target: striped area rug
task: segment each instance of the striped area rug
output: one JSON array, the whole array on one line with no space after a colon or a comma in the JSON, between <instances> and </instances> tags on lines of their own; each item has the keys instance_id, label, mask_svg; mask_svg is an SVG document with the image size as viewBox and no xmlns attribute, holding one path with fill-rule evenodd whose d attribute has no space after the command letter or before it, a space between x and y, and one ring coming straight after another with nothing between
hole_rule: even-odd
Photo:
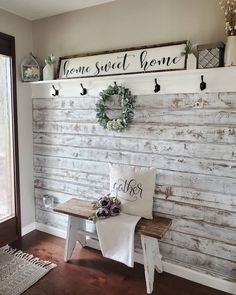
<instances>
[{"instance_id":1,"label":"striped area rug","mask_svg":"<svg viewBox=\"0 0 236 295\"><path fill-rule=\"evenodd\" d=\"M0 295L20 295L26 290L34 284L45 275L52 269L56 267L56 264L52 263L49 261L43 261L38 258L31 255L15 249L13 249L9 245L0 248Z\"/></svg>"}]
</instances>

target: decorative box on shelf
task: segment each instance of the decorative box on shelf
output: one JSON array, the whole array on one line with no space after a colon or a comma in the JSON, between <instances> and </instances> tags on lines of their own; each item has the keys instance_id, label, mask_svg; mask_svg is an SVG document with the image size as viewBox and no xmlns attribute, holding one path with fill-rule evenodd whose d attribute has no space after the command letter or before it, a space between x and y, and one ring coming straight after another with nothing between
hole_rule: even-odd
<instances>
[{"instance_id":1,"label":"decorative box on shelf","mask_svg":"<svg viewBox=\"0 0 236 295\"><path fill-rule=\"evenodd\" d=\"M223 67L224 65L224 48L225 46L223 42L217 42L219 43L206 44L197 46L198 57L197 62L197 68L199 69L212 68Z\"/></svg>"}]
</instances>

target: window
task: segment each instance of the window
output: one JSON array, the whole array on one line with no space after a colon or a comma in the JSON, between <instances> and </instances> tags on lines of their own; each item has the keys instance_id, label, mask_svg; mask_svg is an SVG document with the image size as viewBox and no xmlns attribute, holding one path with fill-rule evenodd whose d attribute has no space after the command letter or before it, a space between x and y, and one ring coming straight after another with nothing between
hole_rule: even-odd
<instances>
[{"instance_id":1,"label":"window","mask_svg":"<svg viewBox=\"0 0 236 295\"><path fill-rule=\"evenodd\" d=\"M1 33L0 34L0 246L18 239L21 235L20 210L19 181L18 147L17 128L16 88L15 65L15 42L14 37Z\"/></svg>"},{"instance_id":2,"label":"window","mask_svg":"<svg viewBox=\"0 0 236 295\"><path fill-rule=\"evenodd\" d=\"M0 55L0 191L1 195L0 202L0 222L7 219L12 217L15 215L14 202L14 184L13 163L12 136L13 138L12 129L12 123L11 86L11 60L9 56Z\"/></svg>"}]
</instances>

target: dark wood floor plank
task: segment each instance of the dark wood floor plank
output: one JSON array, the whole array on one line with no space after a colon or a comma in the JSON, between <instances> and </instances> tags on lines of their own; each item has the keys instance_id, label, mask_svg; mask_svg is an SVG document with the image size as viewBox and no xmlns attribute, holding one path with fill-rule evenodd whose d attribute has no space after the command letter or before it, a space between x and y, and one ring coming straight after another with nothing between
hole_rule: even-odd
<instances>
[{"instance_id":1,"label":"dark wood floor plank","mask_svg":"<svg viewBox=\"0 0 236 295\"><path fill-rule=\"evenodd\" d=\"M25 236L19 241L12 244L12 246L37 256L45 260L49 260L54 262L59 265L37 283L24 293L24 295L97 295L142 295L146 294L145 280L144 277L143 266L136 263L134 269L129 268L122 264L102 257L99 251L88 248L81 248L78 244L69 263L64 263L63 259L65 240L38 231L34 231ZM165 273L156 275L153 294L162 295L226 295L226 293L209 288L169 274Z\"/></svg>"}]
</instances>

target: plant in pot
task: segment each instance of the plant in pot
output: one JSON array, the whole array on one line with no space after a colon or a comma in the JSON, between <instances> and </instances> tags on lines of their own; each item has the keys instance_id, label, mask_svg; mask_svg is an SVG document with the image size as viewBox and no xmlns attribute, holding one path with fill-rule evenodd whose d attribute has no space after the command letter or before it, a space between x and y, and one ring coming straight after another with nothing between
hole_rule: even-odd
<instances>
[{"instance_id":1,"label":"plant in pot","mask_svg":"<svg viewBox=\"0 0 236 295\"><path fill-rule=\"evenodd\" d=\"M187 69L196 69L197 57L197 53L196 46L195 46L188 40L186 43L186 45L183 52L181 52L181 56L186 56L186 65Z\"/></svg>"},{"instance_id":2,"label":"plant in pot","mask_svg":"<svg viewBox=\"0 0 236 295\"><path fill-rule=\"evenodd\" d=\"M43 69L43 80L53 80L54 78L54 65L56 61L56 59L54 55L52 54L48 56L45 60L46 65L45 66Z\"/></svg>"},{"instance_id":3,"label":"plant in pot","mask_svg":"<svg viewBox=\"0 0 236 295\"><path fill-rule=\"evenodd\" d=\"M236 66L236 0L219 0L219 4L221 8L224 12L225 20L225 29L227 36L227 40L225 50L224 61L224 65L227 66Z\"/></svg>"}]
</instances>

